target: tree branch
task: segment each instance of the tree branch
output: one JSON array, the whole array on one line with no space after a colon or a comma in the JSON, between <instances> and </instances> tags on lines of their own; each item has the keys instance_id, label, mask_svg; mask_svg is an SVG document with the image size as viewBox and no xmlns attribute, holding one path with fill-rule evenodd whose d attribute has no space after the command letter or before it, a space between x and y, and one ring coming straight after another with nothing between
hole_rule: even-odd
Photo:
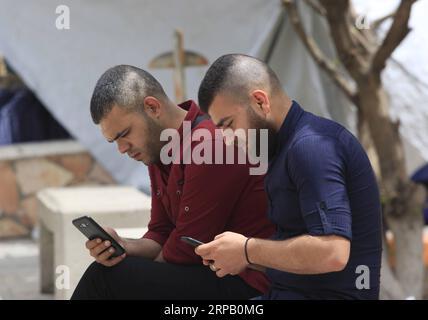
<instances>
[{"instance_id":1,"label":"tree branch","mask_svg":"<svg viewBox=\"0 0 428 320\"><path fill-rule=\"evenodd\" d=\"M363 78L369 67L368 61L366 53L367 51L359 42L355 36L356 32L351 32L355 22L352 18L351 13L351 8L349 0L333 1L335 0L320 0L327 13L327 18L330 28L330 32L340 59L347 70L354 80L358 81Z\"/></svg>"},{"instance_id":2,"label":"tree branch","mask_svg":"<svg viewBox=\"0 0 428 320\"><path fill-rule=\"evenodd\" d=\"M361 51L365 57L370 57L375 51L378 45L378 42L374 32L370 29L360 28L357 27L356 23L359 18L359 16L355 10L355 8L350 4L348 13L353 24L350 22L349 31L351 35L357 42L361 49Z\"/></svg>"},{"instance_id":3,"label":"tree branch","mask_svg":"<svg viewBox=\"0 0 428 320\"><path fill-rule=\"evenodd\" d=\"M316 12L320 15L325 17L326 16L326 12L324 8L316 1L318 0L304 0L306 4L310 7Z\"/></svg>"},{"instance_id":4,"label":"tree branch","mask_svg":"<svg viewBox=\"0 0 428 320\"><path fill-rule=\"evenodd\" d=\"M339 71L333 62L328 59L322 52L312 37L308 36L305 31L299 15L297 10L295 2L292 0L283 0L283 4L286 9L291 22L297 34L312 57L320 68L322 68L330 77L334 82L355 105L356 103L356 93L350 81L343 76Z\"/></svg>"},{"instance_id":5,"label":"tree branch","mask_svg":"<svg viewBox=\"0 0 428 320\"><path fill-rule=\"evenodd\" d=\"M350 28L350 32L351 34L357 41L364 53L364 55L368 55L373 54L374 51L376 47L376 42L375 42L373 37L369 36L371 35L366 32L363 32L357 28L353 26L351 27Z\"/></svg>"},{"instance_id":6,"label":"tree branch","mask_svg":"<svg viewBox=\"0 0 428 320\"><path fill-rule=\"evenodd\" d=\"M396 11L394 11L372 22L372 24L371 24L374 30L377 30L381 24L385 22L387 20L394 17L396 13Z\"/></svg>"},{"instance_id":7,"label":"tree branch","mask_svg":"<svg viewBox=\"0 0 428 320\"><path fill-rule=\"evenodd\" d=\"M371 66L371 70L378 74L383 70L386 64L387 59L391 56L392 52L397 48L410 31L410 28L408 27L408 23L410 16L411 8L413 4L416 0L402 0L396 12L395 17L392 24L383 41L374 55Z\"/></svg>"}]
</instances>

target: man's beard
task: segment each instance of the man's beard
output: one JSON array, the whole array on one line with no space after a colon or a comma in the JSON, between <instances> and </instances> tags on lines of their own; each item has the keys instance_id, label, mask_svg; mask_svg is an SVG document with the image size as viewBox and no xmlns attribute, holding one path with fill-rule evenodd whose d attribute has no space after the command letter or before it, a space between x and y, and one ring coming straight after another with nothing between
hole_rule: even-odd
<instances>
[{"instance_id":1,"label":"man's beard","mask_svg":"<svg viewBox=\"0 0 428 320\"><path fill-rule=\"evenodd\" d=\"M249 105L247 110L249 129L256 129L256 137L255 141L249 141L249 148L255 148L256 154L260 157L261 144L266 141L261 138L261 129L266 129L268 134L267 136L268 150L268 156L269 161L275 153L277 141L277 133L273 126L264 119L257 114Z\"/></svg>"},{"instance_id":2,"label":"man's beard","mask_svg":"<svg viewBox=\"0 0 428 320\"><path fill-rule=\"evenodd\" d=\"M147 143L146 148L147 148L146 152L148 159L143 162L147 165L152 164L160 164L161 162L160 156L162 147L168 142L166 141L161 141L160 138L161 133L164 128L148 117L146 118L147 124Z\"/></svg>"}]
</instances>

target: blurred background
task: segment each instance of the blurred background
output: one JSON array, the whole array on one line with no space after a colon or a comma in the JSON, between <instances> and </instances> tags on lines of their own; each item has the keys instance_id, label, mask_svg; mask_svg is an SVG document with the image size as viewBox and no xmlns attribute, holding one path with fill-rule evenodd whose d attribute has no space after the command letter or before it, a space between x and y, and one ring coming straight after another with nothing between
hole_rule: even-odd
<instances>
[{"instance_id":1,"label":"blurred background","mask_svg":"<svg viewBox=\"0 0 428 320\"><path fill-rule=\"evenodd\" d=\"M428 71L427 0L332 1L302 0L220 0L214 1L180 0L69 1L43 0L38 1L0 0L0 299L50 299L67 297L57 295L58 286L44 283L43 277L53 278L52 265L61 260L53 239L68 239L59 218L50 218L47 210L61 217L63 199L45 202L60 195L39 196L44 191L53 189L100 190L100 200L70 196L74 204L83 202L72 214L84 213L89 201L93 206L108 207L102 195L105 187L127 186L147 196L150 185L146 167L118 153L114 144L106 143L99 130L90 120L89 101L96 81L107 68L119 64L129 64L148 70L161 82L169 96L179 102L188 99L197 100L198 86L209 64L221 55L228 53L246 53L266 61L279 76L286 91L309 111L340 122L360 138L370 157L381 187L385 228L381 299L428 299L426 268L428 264L428 235L425 225L428 220L426 190L428 184ZM42 258L46 245L53 252L49 258ZM42 214L46 215L45 227L40 223Z\"/></svg>"}]
</instances>

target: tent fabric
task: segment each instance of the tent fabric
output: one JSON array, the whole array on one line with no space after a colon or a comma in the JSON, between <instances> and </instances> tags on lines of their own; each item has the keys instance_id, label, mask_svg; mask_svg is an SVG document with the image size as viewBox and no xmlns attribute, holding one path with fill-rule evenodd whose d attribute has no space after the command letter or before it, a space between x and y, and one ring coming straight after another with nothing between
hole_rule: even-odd
<instances>
[{"instance_id":1,"label":"tent fabric","mask_svg":"<svg viewBox=\"0 0 428 320\"><path fill-rule=\"evenodd\" d=\"M64 139L71 138L68 133L50 114L34 95L32 92L24 88L12 92L5 90L0 90L0 145L6 145L16 143Z\"/></svg>"},{"instance_id":2,"label":"tent fabric","mask_svg":"<svg viewBox=\"0 0 428 320\"><path fill-rule=\"evenodd\" d=\"M321 115L337 120L355 132L355 111L346 99L315 64L294 33L279 0L220 0L214 1L184 0L126 0L122 1L104 0L50 0L32 1L0 0L0 50L12 66L61 124L89 150L119 182L136 186L144 190L150 189L146 167L116 152L114 144L106 143L99 130L91 121L89 113L89 100L96 81L107 68L117 64L131 64L148 70L163 84L167 93L174 99L172 70L149 70L148 63L155 57L174 48L173 33L177 28L183 31L185 49L198 52L212 62L222 54L235 52L251 54L267 60L280 77L286 90L307 109ZM303 23L328 56L334 57L334 51L325 21L299 1ZM193 67L186 70L188 98L196 99L198 87L207 67ZM428 160L428 150L423 149L423 142L428 135L428 129L420 124L421 133L409 135L414 146L412 159L420 158ZM70 9L70 30L57 30L55 26L55 10L57 5L67 5ZM418 121L424 117L412 119Z\"/></svg>"},{"instance_id":3,"label":"tent fabric","mask_svg":"<svg viewBox=\"0 0 428 320\"><path fill-rule=\"evenodd\" d=\"M2 109L3 105L4 105L13 97L14 93L12 90L3 89L0 89L0 110Z\"/></svg>"}]
</instances>

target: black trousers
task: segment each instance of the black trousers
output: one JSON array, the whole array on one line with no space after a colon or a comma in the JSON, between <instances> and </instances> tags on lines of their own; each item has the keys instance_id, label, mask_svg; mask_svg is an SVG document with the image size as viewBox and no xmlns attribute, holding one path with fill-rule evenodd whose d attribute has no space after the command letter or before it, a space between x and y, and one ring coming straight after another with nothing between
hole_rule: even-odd
<instances>
[{"instance_id":1,"label":"black trousers","mask_svg":"<svg viewBox=\"0 0 428 320\"><path fill-rule=\"evenodd\" d=\"M106 267L95 262L90 265L82 277L72 296L71 300L94 299L125 299L164 300L187 299L191 300L248 299L261 295L259 291L250 286L238 276L226 276L219 279L214 272L204 265L189 265L191 266L155 262L146 258L129 256L114 267Z\"/></svg>"}]
</instances>

